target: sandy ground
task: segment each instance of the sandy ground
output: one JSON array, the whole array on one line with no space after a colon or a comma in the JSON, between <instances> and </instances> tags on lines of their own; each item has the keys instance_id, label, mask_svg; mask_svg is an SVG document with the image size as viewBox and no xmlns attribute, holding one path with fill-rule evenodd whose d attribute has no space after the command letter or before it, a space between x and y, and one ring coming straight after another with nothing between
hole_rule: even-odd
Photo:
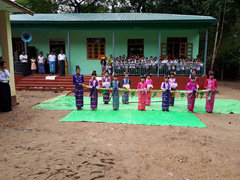
<instances>
[{"instance_id":1,"label":"sandy ground","mask_svg":"<svg viewBox=\"0 0 240 180\"><path fill-rule=\"evenodd\" d=\"M31 107L40 102L60 95L59 93L45 92L40 92L18 91L17 94L19 105L14 107L12 112L6 113L0 113L0 180L12 180L51 179L55 180L70 179L96 180L105 179L113 180L117 179L130 180L149 180L153 179L158 180L240 180L240 116L236 114L195 114L201 121L206 124L208 128L173 127L161 126L130 125L98 123L76 122L59 122L60 119L67 115L71 111L60 111L32 110ZM216 98L235 99L240 100L239 83L230 83L224 82L219 84L219 93Z\"/></svg>"}]
</instances>

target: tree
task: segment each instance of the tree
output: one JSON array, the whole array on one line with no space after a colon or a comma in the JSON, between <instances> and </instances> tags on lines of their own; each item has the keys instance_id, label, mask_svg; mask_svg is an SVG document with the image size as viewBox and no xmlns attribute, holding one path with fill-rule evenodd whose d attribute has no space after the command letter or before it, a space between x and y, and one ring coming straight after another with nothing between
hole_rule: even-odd
<instances>
[{"instance_id":1,"label":"tree","mask_svg":"<svg viewBox=\"0 0 240 180\"><path fill-rule=\"evenodd\" d=\"M31 10L35 13L45 13L43 14L50 13L57 13L58 9L59 9L59 5L53 0L16 0L17 3L24 6L25 7Z\"/></svg>"},{"instance_id":2,"label":"tree","mask_svg":"<svg viewBox=\"0 0 240 180\"><path fill-rule=\"evenodd\" d=\"M82 13L100 13L107 12L108 10L108 8L104 6L104 1L102 0L56 0L56 3L58 3L60 8L60 11L65 12Z\"/></svg>"}]
</instances>

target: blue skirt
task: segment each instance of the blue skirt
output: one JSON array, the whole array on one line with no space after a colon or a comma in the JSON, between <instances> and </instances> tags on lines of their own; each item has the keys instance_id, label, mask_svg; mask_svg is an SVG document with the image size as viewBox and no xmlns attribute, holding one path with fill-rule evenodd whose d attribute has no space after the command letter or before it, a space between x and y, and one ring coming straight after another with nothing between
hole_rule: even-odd
<instances>
[{"instance_id":1,"label":"blue skirt","mask_svg":"<svg viewBox=\"0 0 240 180\"><path fill-rule=\"evenodd\" d=\"M40 74L45 74L44 64L39 64L38 66L39 70L38 68Z\"/></svg>"}]
</instances>

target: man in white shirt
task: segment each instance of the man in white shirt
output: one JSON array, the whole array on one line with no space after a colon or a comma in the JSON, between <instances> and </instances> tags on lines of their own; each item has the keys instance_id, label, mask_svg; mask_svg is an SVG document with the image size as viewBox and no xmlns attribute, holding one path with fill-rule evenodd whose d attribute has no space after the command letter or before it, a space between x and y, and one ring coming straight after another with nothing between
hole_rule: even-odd
<instances>
[{"instance_id":1,"label":"man in white shirt","mask_svg":"<svg viewBox=\"0 0 240 180\"><path fill-rule=\"evenodd\" d=\"M52 51L51 50L51 54L48 56L50 71L50 73L53 74L55 73L56 59L56 57Z\"/></svg>"},{"instance_id":2,"label":"man in white shirt","mask_svg":"<svg viewBox=\"0 0 240 180\"><path fill-rule=\"evenodd\" d=\"M19 57L20 60L22 64L22 75L24 76L28 76L29 75L28 66L28 56L24 54L26 53L23 51L22 52L22 53Z\"/></svg>"},{"instance_id":3,"label":"man in white shirt","mask_svg":"<svg viewBox=\"0 0 240 180\"><path fill-rule=\"evenodd\" d=\"M60 63L60 76L66 75L65 74L65 67L66 55L62 53L64 52L61 50L59 55L58 56L58 60Z\"/></svg>"}]
</instances>

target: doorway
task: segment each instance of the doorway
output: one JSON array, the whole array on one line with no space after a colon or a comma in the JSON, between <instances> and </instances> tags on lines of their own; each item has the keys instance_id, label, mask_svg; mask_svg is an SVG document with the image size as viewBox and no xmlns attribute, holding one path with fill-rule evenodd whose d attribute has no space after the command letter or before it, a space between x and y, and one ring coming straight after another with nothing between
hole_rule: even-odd
<instances>
[{"instance_id":1,"label":"doorway","mask_svg":"<svg viewBox=\"0 0 240 180\"><path fill-rule=\"evenodd\" d=\"M128 39L128 57L135 55L137 55L141 57L144 55L144 39Z\"/></svg>"}]
</instances>

